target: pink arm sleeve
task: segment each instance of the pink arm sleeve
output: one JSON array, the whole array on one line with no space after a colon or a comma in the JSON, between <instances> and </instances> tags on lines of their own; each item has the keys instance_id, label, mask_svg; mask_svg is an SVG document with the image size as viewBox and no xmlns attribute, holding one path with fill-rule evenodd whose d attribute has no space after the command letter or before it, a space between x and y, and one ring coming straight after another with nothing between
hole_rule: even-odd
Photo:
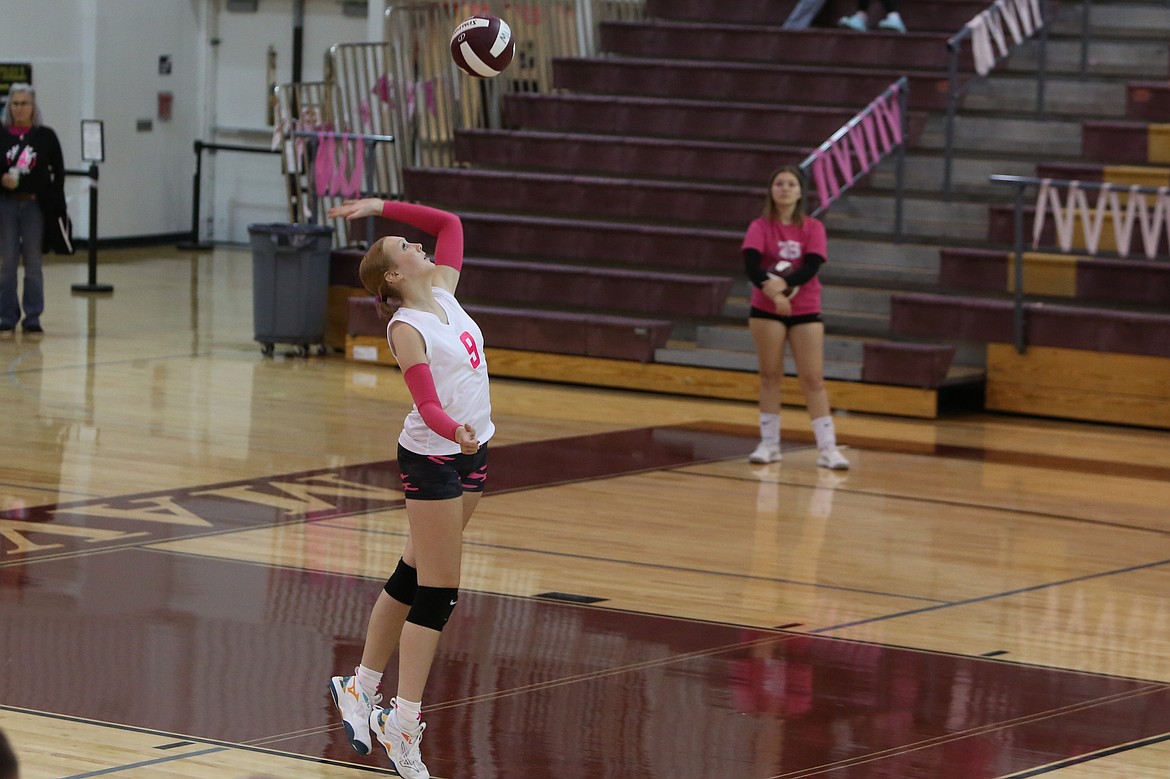
<instances>
[{"instance_id":1,"label":"pink arm sleeve","mask_svg":"<svg viewBox=\"0 0 1170 779\"><path fill-rule=\"evenodd\" d=\"M457 270L461 270L463 259L464 244L462 222L456 214L423 205L397 201L384 201L382 217L411 225L437 237L434 255L435 264L449 266Z\"/></svg>"},{"instance_id":2,"label":"pink arm sleeve","mask_svg":"<svg viewBox=\"0 0 1170 779\"><path fill-rule=\"evenodd\" d=\"M425 363L418 363L405 371L403 375L409 391L424 421L430 429L449 440L457 442L456 431L462 426L446 414L439 400L429 365Z\"/></svg>"}]
</instances>

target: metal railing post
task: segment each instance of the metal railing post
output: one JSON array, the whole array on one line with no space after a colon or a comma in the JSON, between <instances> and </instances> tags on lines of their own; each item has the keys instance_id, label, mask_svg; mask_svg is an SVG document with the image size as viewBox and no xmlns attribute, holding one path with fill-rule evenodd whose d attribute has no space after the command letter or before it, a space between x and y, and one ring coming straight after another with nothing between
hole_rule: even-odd
<instances>
[{"instance_id":1,"label":"metal railing post","mask_svg":"<svg viewBox=\"0 0 1170 779\"><path fill-rule=\"evenodd\" d=\"M1044 106L1045 100L1046 72L1048 33L1048 5L1042 0L1041 4L1040 37L1040 42L1038 55L1037 78L1036 113L1037 118L1043 120L1045 115L1045 110Z\"/></svg>"},{"instance_id":2,"label":"metal railing post","mask_svg":"<svg viewBox=\"0 0 1170 779\"><path fill-rule=\"evenodd\" d=\"M74 284L71 288L74 292L93 293L112 293L113 287L109 284L98 284L97 279L98 190L99 172L96 163L91 163L85 174L90 180L89 215L89 226L87 244L87 253L88 279L86 284Z\"/></svg>"},{"instance_id":3,"label":"metal railing post","mask_svg":"<svg viewBox=\"0 0 1170 779\"><path fill-rule=\"evenodd\" d=\"M193 176L192 195L192 219L191 234L189 240L177 244L177 248L181 250L202 251L212 249L211 243L201 243L199 239L199 225L201 214L201 188L202 166L202 152L205 144L198 138L194 142L194 150L196 158L196 168Z\"/></svg>"},{"instance_id":4,"label":"metal railing post","mask_svg":"<svg viewBox=\"0 0 1170 779\"><path fill-rule=\"evenodd\" d=\"M904 185L905 159L906 155L905 151L908 129L908 123L907 116L909 83L906 79L903 89L899 91L898 99L902 142L898 146L896 152L896 189L895 212L895 243L901 243L903 239Z\"/></svg>"},{"instance_id":5,"label":"metal railing post","mask_svg":"<svg viewBox=\"0 0 1170 779\"><path fill-rule=\"evenodd\" d=\"M954 134L953 128L960 94L966 92L976 77L969 78L960 90L958 83L958 57L963 38L973 36L973 26L985 25L990 18L997 13L1002 13L1000 6L996 4L977 15L946 42L950 55L948 66L948 87L944 158L943 195L949 198L952 187L952 173ZM1036 117L1044 119L1045 88L1049 14L1047 1L1040 0L1040 17L1037 21L1038 28L1032 32L1039 35L1037 78ZM1002 52L1002 56L997 55L992 63L981 63L979 54L974 50L975 42L973 38L972 44L978 78L983 76L1011 52ZM985 66L980 74L981 65Z\"/></svg>"},{"instance_id":6,"label":"metal railing post","mask_svg":"<svg viewBox=\"0 0 1170 779\"><path fill-rule=\"evenodd\" d=\"M1082 10L1080 44L1080 74L1082 77L1087 76L1090 18L1090 0L1082 0Z\"/></svg>"},{"instance_id":7,"label":"metal railing post","mask_svg":"<svg viewBox=\"0 0 1170 779\"><path fill-rule=\"evenodd\" d=\"M1025 331L1023 245L1023 184L1017 183L1014 188L1014 293L1013 328L1014 343L1017 352L1022 355L1025 351Z\"/></svg>"},{"instance_id":8,"label":"metal railing post","mask_svg":"<svg viewBox=\"0 0 1170 779\"><path fill-rule=\"evenodd\" d=\"M945 134L943 194L947 196L951 195L952 161L954 138L954 125L959 95L958 90L958 59L962 33L948 40L947 45L950 51L948 67L948 89Z\"/></svg>"}]
</instances>

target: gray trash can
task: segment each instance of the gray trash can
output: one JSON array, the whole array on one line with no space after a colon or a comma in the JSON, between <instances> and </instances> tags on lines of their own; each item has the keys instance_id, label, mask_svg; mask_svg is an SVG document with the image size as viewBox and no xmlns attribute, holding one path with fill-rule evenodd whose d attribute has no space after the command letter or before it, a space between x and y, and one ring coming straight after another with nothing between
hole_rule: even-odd
<instances>
[{"instance_id":1,"label":"gray trash can","mask_svg":"<svg viewBox=\"0 0 1170 779\"><path fill-rule=\"evenodd\" d=\"M309 353L309 344L320 344L323 351L333 227L321 225L274 224L249 224L248 229L253 256L253 311L255 340L261 344L263 354L272 355L275 343L295 344L303 357Z\"/></svg>"}]
</instances>

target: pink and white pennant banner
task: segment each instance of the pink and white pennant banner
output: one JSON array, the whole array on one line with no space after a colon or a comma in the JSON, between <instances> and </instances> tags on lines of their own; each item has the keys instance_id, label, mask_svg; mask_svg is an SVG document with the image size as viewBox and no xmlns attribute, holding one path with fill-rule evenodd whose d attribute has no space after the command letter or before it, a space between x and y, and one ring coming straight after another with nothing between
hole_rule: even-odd
<instances>
[{"instance_id":1,"label":"pink and white pennant banner","mask_svg":"<svg viewBox=\"0 0 1170 779\"><path fill-rule=\"evenodd\" d=\"M895 84L890 90L873 101L847 125L844 133L812 155L812 173L822 210L833 202L856 180L876 166L882 158L903 141L901 108L899 100L900 86Z\"/></svg>"},{"instance_id":2,"label":"pink and white pennant banner","mask_svg":"<svg viewBox=\"0 0 1170 779\"><path fill-rule=\"evenodd\" d=\"M1091 256L1097 254L1107 214L1111 225L1118 254L1124 258L1131 255L1135 224L1140 234L1143 250L1148 260L1157 257L1161 236L1164 232L1170 244L1170 187L1162 186L1153 193L1142 193L1137 185L1120 188L1108 183L1101 185L1095 206L1090 208L1085 191L1077 181L1068 182L1066 200L1061 200L1061 187L1054 184L1051 179L1043 179L1039 188L1033 225L1033 249L1039 247L1047 218L1051 214L1059 248L1064 252L1072 252L1076 225L1081 226L1086 251ZM1127 194L1125 207L1121 202L1122 193Z\"/></svg>"}]
</instances>

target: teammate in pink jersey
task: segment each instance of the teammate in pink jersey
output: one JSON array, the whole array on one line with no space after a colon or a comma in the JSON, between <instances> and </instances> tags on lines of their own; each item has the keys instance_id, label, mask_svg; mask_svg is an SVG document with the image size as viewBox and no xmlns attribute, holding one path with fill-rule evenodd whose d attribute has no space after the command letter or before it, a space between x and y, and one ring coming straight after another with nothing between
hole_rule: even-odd
<instances>
[{"instance_id":1,"label":"teammate in pink jersey","mask_svg":"<svg viewBox=\"0 0 1170 779\"><path fill-rule=\"evenodd\" d=\"M798 380L811 418L818 449L817 466L838 470L849 469L849 463L836 446L835 430L823 375L824 328L821 310L821 285L816 273L827 257L827 242L823 223L803 213L803 176L797 167L786 166L773 173L762 214L749 225L741 248L746 273L753 286L750 305L749 326L757 353L760 379L759 404L761 440L748 461L760 464L780 461L780 404L786 342L790 345L797 368Z\"/></svg>"},{"instance_id":2,"label":"teammate in pink jersey","mask_svg":"<svg viewBox=\"0 0 1170 779\"><path fill-rule=\"evenodd\" d=\"M351 220L379 216L415 226L437 237L434 258L427 257L421 245L393 235L378 240L365 255L358 270L363 286L377 298L382 314L388 318L387 337L414 402L399 436L397 452L410 531L400 561L373 605L361 661L352 676L334 676L328 685L354 750L367 755L372 749L371 730L383 745L397 772L406 779L429 779L429 773L421 758L421 701L441 633L456 604L460 582L462 533L481 497L486 476L488 439L493 435L487 366L481 330L454 298L463 260L463 229L458 216L427 206L368 198L331 208L328 215ZM382 674L397 646L400 655L397 694L386 709L379 707Z\"/></svg>"}]
</instances>

